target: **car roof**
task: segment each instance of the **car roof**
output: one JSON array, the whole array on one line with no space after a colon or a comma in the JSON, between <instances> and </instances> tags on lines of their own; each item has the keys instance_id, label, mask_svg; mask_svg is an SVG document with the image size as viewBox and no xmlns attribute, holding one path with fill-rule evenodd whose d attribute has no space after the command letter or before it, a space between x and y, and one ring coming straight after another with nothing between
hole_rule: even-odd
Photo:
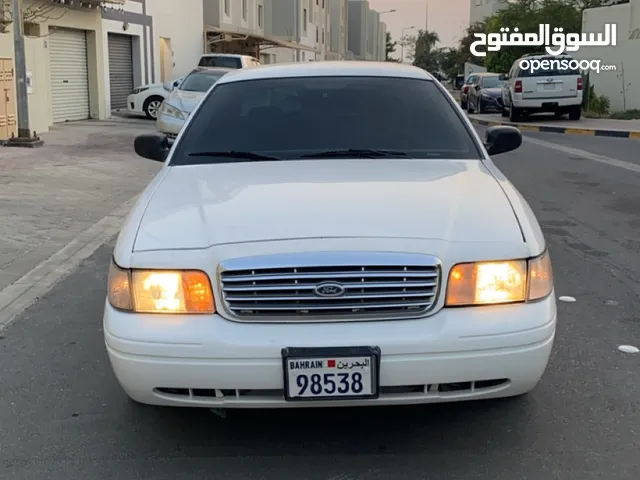
<instances>
[{"instance_id":1,"label":"car roof","mask_svg":"<svg viewBox=\"0 0 640 480\"><path fill-rule=\"evenodd\" d=\"M237 69L226 75L218 82L219 84L253 80L280 78L317 77L322 76L349 76L388 77L429 80L433 81L433 77L424 70L410 65L393 62L347 61L323 61L319 62L306 62L283 64L274 64L244 69Z\"/></svg>"},{"instance_id":2,"label":"car roof","mask_svg":"<svg viewBox=\"0 0 640 480\"><path fill-rule=\"evenodd\" d=\"M223 67L196 67L189 73L208 72L217 72L226 73L231 72L237 70L235 69Z\"/></svg>"}]
</instances>

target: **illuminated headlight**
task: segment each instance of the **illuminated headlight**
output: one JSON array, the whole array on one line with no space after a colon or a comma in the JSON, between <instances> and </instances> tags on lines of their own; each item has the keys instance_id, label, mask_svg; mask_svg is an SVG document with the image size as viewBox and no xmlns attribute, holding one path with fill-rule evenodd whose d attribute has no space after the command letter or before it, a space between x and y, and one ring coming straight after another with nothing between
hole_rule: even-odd
<instances>
[{"instance_id":1,"label":"illuminated headlight","mask_svg":"<svg viewBox=\"0 0 640 480\"><path fill-rule=\"evenodd\" d=\"M121 269L112 261L110 266L108 278L108 301L114 308L129 312L146 313L191 314L215 313L215 308L214 298L209 277L205 272L194 270L135 270Z\"/></svg>"},{"instance_id":2,"label":"illuminated headlight","mask_svg":"<svg viewBox=\"0 0 640 480\"><path fill-rule=\"evenodd\" d=\"M464 263L455 265L450 271L446 296L446 306L470 306L504 304L539 300L548 296L553 291L553 279L551 263L548 251L540 256L533 259L490 262Z\"/></svg>"},{"instance_id":3,"label":"illuminated headlight","mask_svg":"<svg viewBox=\"0 0 640 480\"><path fill-rule=\"evenodd\" d=\"M169 116L180 119L186 119L184 113L177 108L168 104L165 100L162 104L160 108L160 114Z\"/></svg>"}]
</instances>

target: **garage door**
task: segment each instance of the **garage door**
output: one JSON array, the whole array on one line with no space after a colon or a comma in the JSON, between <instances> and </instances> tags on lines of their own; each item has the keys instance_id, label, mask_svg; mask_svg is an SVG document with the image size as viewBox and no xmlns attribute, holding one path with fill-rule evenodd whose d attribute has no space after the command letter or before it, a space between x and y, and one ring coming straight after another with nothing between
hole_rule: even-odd
<instances>
[{"instance_id":1,"label":"garage door","mask_svg":"<svg viewBox=\"0 0 640 480\"><path fill-rule=\"evenodd\" d=\"M68 121L88 119L90 111L86 32L82 30L57 28L51 30L49 37L49 47L51 78L52 110L53 122L58 123Z\"/></svg>"},{"instance_id":2,"label":"garage door","mask_svg":"<svg viewBox=\"0 0 640 480\"><path fill-rule=\"evenodd\" d=\"M108 33L108 42L109 65L111 110L122 109L127 108L127 96L131 94L133 87L132 37L127 35Z\"/></svg>"}]
</instances>

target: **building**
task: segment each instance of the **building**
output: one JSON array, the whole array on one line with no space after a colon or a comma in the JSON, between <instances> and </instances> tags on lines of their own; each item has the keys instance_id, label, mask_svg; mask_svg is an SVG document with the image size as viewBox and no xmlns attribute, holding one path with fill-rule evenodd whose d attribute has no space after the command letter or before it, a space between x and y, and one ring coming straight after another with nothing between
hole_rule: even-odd
<instances>
[{"instance_id":1,"label":"building","mask_svg":"<svg viewBox=\"0 0 640 480\"><path fill-rule=\"evenodd\" d=\"M367 39L367 55L370 60L380 60L379 52L380 48L379 36L380 24L380 14L375 10L370 9L368 12Z\"/></svg>"},{"instance_id":2,"label":"building","mask_svg":"<svg viewBox=\"0 0 640 480\"><path fill-rule=\"evenodd\" d=\"M348 5L348 0L329 0L329 24L330 28L329 49L328 59L333 60L345 60L347 51Z\"/></svg>"},{"instance_id":3,"label":"building","mask_svg":"<svg viewBox=\"0 0 640 480\"><path fill-rule=\"evenodd\" d=\"M136 85L168 82L187 73L196 66L203 51L203 4L202 0L182 0L178 3L170 0L126 0L118 9L106 8L102 10L102 18L105 97L105 111L126 109L126 99Z\"/></svg>"},{"instance_id":4,"label":"building","mask_svg":"<svg viewBox=\"0 0 640 480\"><path fill-rule=\"evenodd\" d=\"M105 95L104 74L104 45L100 4L121 5L125 0L86 0L77 6L62 6L58 0L24 0L23 5L25 36L25 47L29 109L30 129L38 133L47 131L53 123L92 118L105 118L109 115L104 100ZM4 87L9 94L4 96L0 132L0 139L6 139L16 132L16 111L14 50L10 9L3 12L0 39L0 56L2 60L2 74ZM2 7L9 7L11 3L4 1Z\"/></svg>"},{"instance_id":5,"label":"building","mask_svg":"<svg viewBox=\"0 0 640 480\"><path fill-rule=\"evenodd\" d=\"M470 4L470 24L484 21L485 18L491 16L505 6L510 0L469 0Z\"/></svg>"},{"instance_id":6,"label":"building","mask_svg":"<svg viewBox=\"0 0 640 480\"><path fill-rule=\"evenodd\" d=\"M386 61L387 51L386 53L387 43L387 26L385 22L380 22L379 27L379 58L380 61Z\"/></svg>"},{"instance_id":7,"label":"building","mask_svg":"<svg viewBox=\"0 0 640 480\"><path fill-rule=\"evenodd\" d=\"M369 53L368 42L369 38L367 29L369 25L369 11L370 9L368 0L348 0L348 49L352 54L354 60L370 60Z\"/></svg>"},{"instance_id":8,"label":"building","mask_svg":"<svg viewBox=\"0 0 640 480\"><path fill-rule=\"evenodd\" d=\"M589 75L589 80L597 95L604 95L609 98L611 111L621 111L635 109L640 109L640 83L636 79L640 77L640 62L638 62L638 52L640 52L640 0L631 0L626 3L612 1L606 6L584 10L582 32L589 33L604 33L606 24L617 24L617 46L583 46L572 56L582 60L601 60L601 65L614 65L616 70L602 70L598 73L591 71Z\"/></svg>"}]
</instances>

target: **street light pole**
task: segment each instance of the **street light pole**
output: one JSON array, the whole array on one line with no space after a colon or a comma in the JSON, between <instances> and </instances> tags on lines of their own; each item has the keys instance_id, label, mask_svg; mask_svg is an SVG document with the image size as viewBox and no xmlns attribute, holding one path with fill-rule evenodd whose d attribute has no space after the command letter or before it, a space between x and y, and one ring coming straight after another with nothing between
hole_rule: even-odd
<instances>
[{"instance_id":1,"label":"street light pole","mask_svg":"<svg viewBox=\"0 0 640 480\"><path fill-rule=\"evenodd\" d=\"M29 123L28 97L24 35L22 0L12 0L12 9L15 71L16 95L17 99L18 135L13 137L7 142L6 146L15 146L36 148L42 146L44 142L38 137L31 134Z\"/></svg>"}]
</instances>

